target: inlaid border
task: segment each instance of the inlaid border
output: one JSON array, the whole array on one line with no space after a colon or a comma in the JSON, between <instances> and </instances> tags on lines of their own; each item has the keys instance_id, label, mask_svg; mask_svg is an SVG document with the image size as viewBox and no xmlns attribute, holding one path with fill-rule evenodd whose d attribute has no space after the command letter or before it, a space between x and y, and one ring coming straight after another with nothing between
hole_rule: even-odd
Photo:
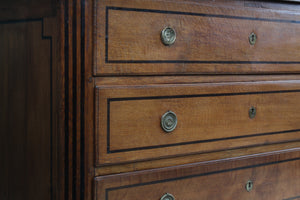
<instances>
[{"instance_id":1,"label":"inlaid border","mask_svg":"<svg viewBox=\"0 0 300 200\"><path fill-rule=\"evenodd\" d=\"M186 142L176 143L161 145L157 145L140 147L123 149L111 150L110 147L110 108L111 102L122 101L148 100L159 99L173 99L192 98L199 97L197 98L206 97L211 97L230 96L249 95L262 94L295 93L299 93L300 90L282 90L278 91L267 91L253 92L231 93L204 94L192 95L185 95L163 96L159 96L137 97L114 98L107 98L107 134L107 154L135 151L154 149L161 148L178 146L194 144L214 142L218 141L231 140L245 138L255 137L259 136L274 135L291 133L300 131L300 129L285 130L276 132L257 133L253 134L230 137L218 138L205 140L201 140Z\"/></svg>"},{"instance_id":2,"label":"inlaid border","mask_svg":"<svg viewBox=\"0 0 300 200\"><path fill-rule=\"evenodd\" d=\"M278 161L271 162L253 165L246 166L229 169L222 170L209 172L207 173L203 173L185 176L160 180L148 182L134 184L121 186L108 188L105 188L105 200L109 200L108 196L109 192L122 189L137 187L142 186L150 185L155 184L168 182L182 180L186 179L199 177L203 176L207 176L217 174L242 170L260 167L266 166L283 163L288 162L296 161L300 160L300 158L298 157L296 158ZM289 199L282 199L285 200L292 200L300 198L300 196L296 196L298 197L287 198Z\"/></svg>"},{"instance_id":3,"label":"inlaid border","mask_svg":"<svg viewBox=\"0 0 300 200\"><path fill-rule=\"evenodd\" d=\"M260 21L280 23L285 23L300 24L300 21L294 20L275 19L261 18L252 17L236 16L228 15L210 14L200 13L188 12L174 11L162 10L148 9L128 8L120 7L106 6L105 29L105 63L123 64L130 63L142 64L146 64L153 63L151 64L168 63L170 64L173 63L200 64L300 64L300 61L223 61L218 60L214 61L200 60L201 61L193 60L108 60L108 53L109 45L108 47L109 35L109 11L114 10L134 12L143 12L154 13L169 14L184 15L217 18L236 19L243 20Z\"/></svg>"},{"instance_id":4,"label":"inlaid border","mask_svg":"<svg viewBox=\"0 0 300 200\"><path fill-rule=\"evenodd\" d=\"M300 196L294 196L296 197L292 197L285 199L282 200L291 200L300 199Z\"/></svg>"}]
</instances>

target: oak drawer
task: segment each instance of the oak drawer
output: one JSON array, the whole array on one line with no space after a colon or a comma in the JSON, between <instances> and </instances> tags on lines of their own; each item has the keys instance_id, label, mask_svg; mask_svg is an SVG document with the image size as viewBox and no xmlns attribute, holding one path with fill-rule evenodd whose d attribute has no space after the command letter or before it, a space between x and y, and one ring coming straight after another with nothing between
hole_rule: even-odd
<instances>
[{"instance_id":1,"label":"oak drawer","mask_svg":"<svg viewBox=\"0 0 300 200\"><path fill-rule=\"evenodd\" d=\"M105 1L95 1L96 13L95 20L96 24L95 45L95 75L116 74L184 74L207 73L274 73L299 72L300 56L299 52L300 46L300 12L281 12L269 9L247 8L240 6L234 6L234 0L228 2L226 7L213 3L209 6L194 2L185 3L178 1L169 2L163 1L151 2L153 1L126 1L126 6L120 1L109 2ZM161 40L161 31L168 26L176 31L176 39L174 44L170 46L164 45ZM250 44L249 37L252 33L256 34L257 39L254 45ZM230 2L233 7L230 9Z\"/></svg>"},{"instance_id":2,"label":"oak drawer","mask_svg":"<svg viewBox=\"0 0 300 200\"><path fill-rule=\"evenodd\" d=\"M291 152L282 152L282 154L264 155L260 155L217 161L175 167L131 173L126 173L122 175L114 175L95 178L95 200L116 200L120 199L127 200L136 200L141 199L154 200L158 200L167 193L171 194L176 200L192 200L196 199L225 200L239 199L250 200L291 200L300 198L300 154L298 149ZM246 190L248 184L248 191Z\"/></svg>"},{"instance_id":3,"label":"oak drawer","mask_svg":"<svg viewBox=\"0 0 300 200\"><path fill-rule=\"evenodd\" d=\"M263 82L188 84L174 84L139 86L96 86L96 165L127 162L198 153L204 153L246 147L258 146L300 140L300 106L299 102L300 96L300 81L269 81ZM168 111L172 111L170 125L175 125L175 114L177 121L177 127L171 132L165 132L163 123L170 123L163 118ZM252 113L254 108L257 113Z\"/></svg>"}]
</instances>

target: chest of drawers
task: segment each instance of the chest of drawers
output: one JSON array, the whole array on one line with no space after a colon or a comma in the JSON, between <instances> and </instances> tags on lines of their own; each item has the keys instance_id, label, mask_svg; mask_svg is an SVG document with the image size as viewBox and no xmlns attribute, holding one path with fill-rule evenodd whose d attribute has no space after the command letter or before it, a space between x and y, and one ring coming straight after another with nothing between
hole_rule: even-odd
<instances>
[{"instance_id":1,"label":"chest of drawers","mask_svg":"<svg viewBox=\"0 0 300 200\"><path fill-rule=\"evenodd\" d=\"M1 56L1 93L5 94L1 101L1 157L3 158L0 199L9 200L19 199L74 200L134 200L141 199L152 200L231 199L284 200L300 199L300 1L233 1L163 0L101 0L29 1L25 4L21 1L16 0L11 3L0 3L2 10L0 26Z\"/></svg>"}]
</instances>

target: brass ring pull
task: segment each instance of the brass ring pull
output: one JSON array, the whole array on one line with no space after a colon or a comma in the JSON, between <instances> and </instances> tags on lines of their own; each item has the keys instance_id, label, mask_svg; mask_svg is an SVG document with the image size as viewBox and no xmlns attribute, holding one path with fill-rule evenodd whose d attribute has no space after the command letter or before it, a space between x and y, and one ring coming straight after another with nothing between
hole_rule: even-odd
<instances>
[{"instance_id":1,"label":"brass ring pull","mask_svg":"<svg viewBox=\"0 0 300 200\"><path fill-rule=\"evenodd\" d=\"M163 44L169 46L175 43L176 37L176 33L174 29L169 27L167 27L163 29L161 33L161 39Z\"/></svg>"},{"instance_id":2,"label":"brass ring pull","mask_svg":"<svg viewBox=\"0 0 300 200\"><path fill-rule=\"evenodd\" d=\"M171 132L176 128L177 124L177 117L175 113L171 111L169 111L165 113L161 118L161 126L164 131L169 133L170 132Z\"/></svg>"},{"instance_id":3,"label":"brass ring pull","mask_svg":"<svg viewBox=\"0 0 300 200\"><path fill-rule=\"evenodd\" d=\"M166 194L162 196L160 200L175 200L175 198L172 194L166 193Z\"/></svg>"}]
</instances>

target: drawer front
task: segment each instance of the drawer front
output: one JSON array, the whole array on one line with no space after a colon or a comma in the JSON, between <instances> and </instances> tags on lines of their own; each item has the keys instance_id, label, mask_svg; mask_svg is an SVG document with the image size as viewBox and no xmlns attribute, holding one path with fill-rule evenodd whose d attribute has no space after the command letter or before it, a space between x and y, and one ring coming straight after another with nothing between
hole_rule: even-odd
<instances>
[{"instance_id":1,"label":"drawer front","mask_svg":"<svg viewBox=\"0 0 300 200\"><path fill-rule=\"evenodd\" d=\"M118 163L198 153L214 152L223 150L265 145L300 140L300 103L300 81L280 81L276 82L201 84L191 84L139 86L132 86L96 87L96 165Z\"/></svg>"},{"instance_id":2,"label":"drawer front","mask_svg":"<svg viewBox=\"0 0 300 200\"><path fill-rule=\"evenodd\" d=\"M127 173L123 175L119 175L95 178L95 200L115 200L119 199L126 200L136 200L141 199L154 200L158 200L166 194L171 194L176 200L192 200L196 199L227 200L237 199L254 200L285 200L300 199L300 155L299 150L297 151L269 156L258 156L255 158L241 158L216 162L202 163L178 167L134 173Z\"/></svg>"},{"instance_id":3,"label":"drawer front","mask_svg":"<svg viewBox=\"0 0 300 200\"><path fill-rule=\"evenodd\" d=\"M280 12L268 9L263 9L238 7L232 8L211 4L215 7L203 6L199 3L184 4L176 1L167 3L161 0L155 3L130 1L125 6L117 1L109 3L105 1L96 1L96 13L95 56L95 74L128 74L199 73L271 73L299 72L300 56L299 52L300 46L300 13L292 12ZM167 27L172 28L176 34L176 39L173 45L164 45L162 41L162 30ZM252 40L256 36L256 41Z\"/></svg>"}]
</instances>

